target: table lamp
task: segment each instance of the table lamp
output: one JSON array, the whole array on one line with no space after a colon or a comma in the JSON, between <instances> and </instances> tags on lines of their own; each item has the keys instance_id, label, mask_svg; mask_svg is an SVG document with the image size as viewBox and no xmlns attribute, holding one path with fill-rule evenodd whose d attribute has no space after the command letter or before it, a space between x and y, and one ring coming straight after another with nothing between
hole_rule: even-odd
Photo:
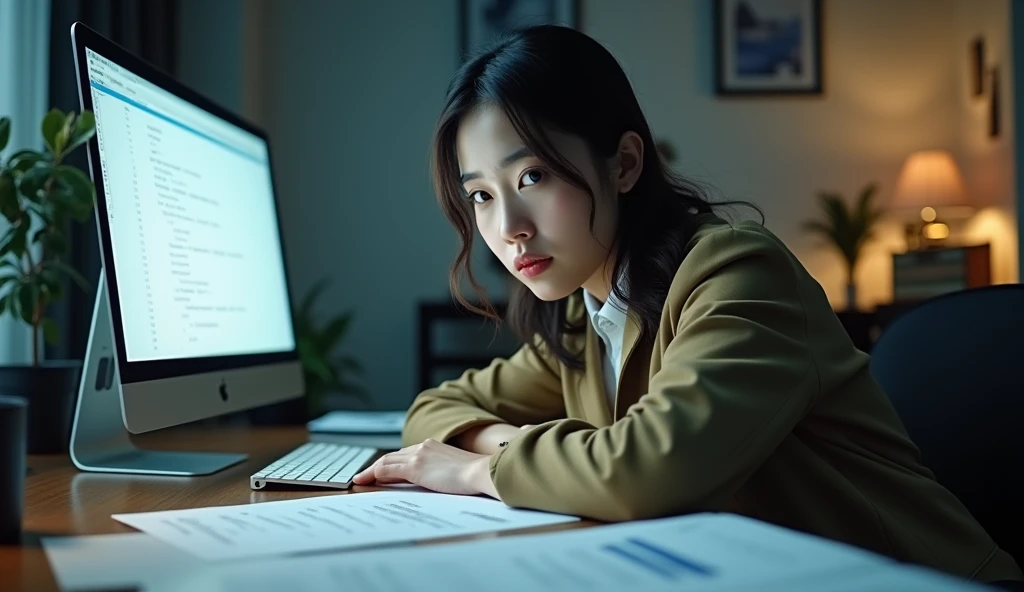
<instances>
[{"instance_id":1,"label":"table lamp","mask_svg":"<svg viewBox=\"0 0 1024 592\"><path fill-rule=\"evenodd\" d=\"M936 150L915 151L905 161L899 175L893 197L893 207L900 209L913 209L917 214L915 223L907 225L908 250L915 250L932 246L940 246L949 235L949 226L939 218L939 211L947 213L969 207L966 186L959 168L951 154L946 150Z\"/></svg>"}]
</instances>

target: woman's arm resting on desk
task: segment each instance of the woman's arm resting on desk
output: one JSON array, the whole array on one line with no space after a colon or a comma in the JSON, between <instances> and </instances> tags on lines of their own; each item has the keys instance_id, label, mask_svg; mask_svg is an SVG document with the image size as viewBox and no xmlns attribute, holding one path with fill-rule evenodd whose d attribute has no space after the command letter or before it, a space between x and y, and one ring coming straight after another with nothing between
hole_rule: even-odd
<instances>
[{"instance_id":1,"label":"woman's arm resting on desk","mask_svg":"<svg viewBox=\"0 0 1024 592\"><path fill-rule=\"evenodd\" d=\"M431 439L452 444L476 452L492 454L500 443L520 434L515 426L541 423L567 416L561 390L560 366L542 345L537 352L525 346L507 360L497 359L484 369L467 371L459 379L442 383L439 387L425 391L416 398L407 415L402 444L408 446Z\"/></svg>"}]
</instances>

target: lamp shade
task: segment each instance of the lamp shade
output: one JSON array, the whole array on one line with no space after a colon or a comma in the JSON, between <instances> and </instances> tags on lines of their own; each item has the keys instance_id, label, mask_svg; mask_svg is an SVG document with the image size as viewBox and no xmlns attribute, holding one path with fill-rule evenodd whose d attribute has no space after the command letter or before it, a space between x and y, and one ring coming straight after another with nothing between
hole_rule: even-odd
<instances>
[{"instance_id":1,"label":"lamp shade","mask_svg":"<svg viewBox=\"0 0 1024 592\"><path fill-rule=\"evenodd\" d=\"M970 206L964 181L960 170L951 154L945 150L927 150L913 153L906 160L900 173L893 196L893 206L900 208Z\"/></svg>"}]
</instances>

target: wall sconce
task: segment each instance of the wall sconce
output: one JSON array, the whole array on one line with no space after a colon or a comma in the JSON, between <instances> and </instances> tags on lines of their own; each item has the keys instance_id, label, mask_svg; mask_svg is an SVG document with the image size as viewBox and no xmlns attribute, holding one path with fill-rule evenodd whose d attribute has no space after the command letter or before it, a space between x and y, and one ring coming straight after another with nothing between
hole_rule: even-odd
<instances>
[{"instance_id":1,"label":"wall sconce","mask_svg":"<svg viewBox=\"0 0 1024 592\"><path fill-rule=\"evenodd\" d=\"M973 97L982 98L985 94L985 83L987 78L989 85L989 126L988 135L994 138L1000 136L1001 118L1001 106L1000 102L1001 90L999 69L997 65L987 68L985 61L985 43L983 37L977 37L970 44L970 91Z\"/></svg>"}]
</instances>

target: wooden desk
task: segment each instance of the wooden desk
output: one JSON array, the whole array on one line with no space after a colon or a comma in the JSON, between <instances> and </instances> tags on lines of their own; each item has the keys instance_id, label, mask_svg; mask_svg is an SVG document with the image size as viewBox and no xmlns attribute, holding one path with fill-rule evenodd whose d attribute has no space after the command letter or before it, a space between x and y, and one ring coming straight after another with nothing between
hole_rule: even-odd
<instances>
[{"instance_id":1,"label":"wooden desk","mask_svg":"<svg viewBox=\"0 0 1024 592\"><path fill-rule=\"evenodd\" d=\"M252 503L326 495L346 495L350 493L320 489L252 491L249 487L248 476L306 440L305 428L188 428L174 429L134 438L138 445L146 448L203 451L246 452L250 460L215 474L201 477L158 477L78 472L66 456L31 456L28 463L31 471L26 480L26 500L22 546L0 546L0 589L15 591L46 591L58 589L40 540L41 536L100 534L134 532L131 528L112 519L111 514ZM584 522L522 530L514 533L548 531L589 526L596 522ZM444 539L445 542L477 538L492 538L496 533ZM352 493L379 490L383 488L356 486Z\"/></svg>"}]
</instances>

